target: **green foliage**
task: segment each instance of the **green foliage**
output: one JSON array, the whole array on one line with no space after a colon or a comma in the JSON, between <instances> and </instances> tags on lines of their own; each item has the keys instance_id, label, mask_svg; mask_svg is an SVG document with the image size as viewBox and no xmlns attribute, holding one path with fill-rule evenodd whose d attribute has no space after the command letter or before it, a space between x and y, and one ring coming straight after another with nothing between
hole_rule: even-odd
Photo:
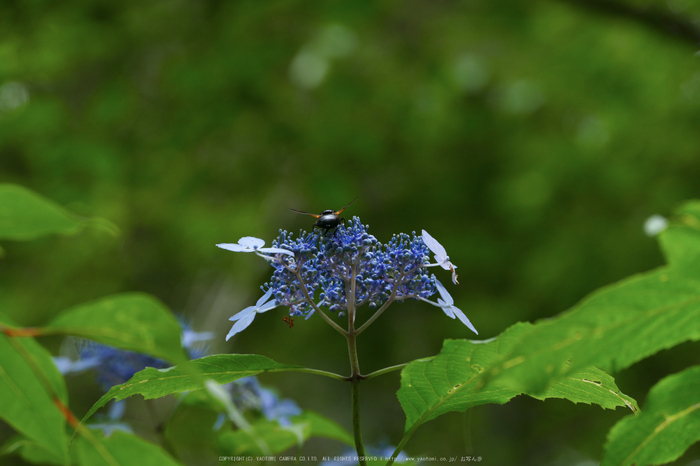
<instances>
[{"instance_id":1,"label":"green foliage","mask_svg":"<svg viewBox=\"0 0 700 466\"><path fill-rule=\"evenodd\" d=\"M94 412L112 399L120 400L139 393L146 399L158 398L170 394L204 388L203 383L205 379L211 379L220 384L224 384L245 377L267 372L275 372L304 369L302 366L287 365L278 363L266 357L257 355L248 355L229 354L225 355L213 355L190 361L179 366L163 369L147 368L137 373L126 383L112 387L110 391L100 398L85 416L83 422L89 418Z\"/></svg>"},{"instance_id":2,"label":"green foliage","mask_svg":"<svg viewBox=\"0 0 700 466\"><path fill-rule=\"evenodd\" d=\"M694 366L679 373L666 377L651 389L641 414L624 418L615 425L609 433L602 466L658 465L672 462L678 458L694 443L700 441L700 366Z\"/></svg>"},{"instance_id":3,"label":"green foliage","mask_svg":"<svg viewBox=\"0 0 700 466\"><path fill-rule=\"evenodd\" d=\"M527 334L533 329L531 324L521 323L510 328L498 337L487 342L473 342L466 340L446 340L440 354L432 358L412 362L402 372L398 397L406 415L405 433L413 431L422 424L440 415L454 411L464 411L478 405L488 403L504 404L522 392L542 399L551 397L567 399L576 403L595 403L605 408L614 408L619 406L636 407L636 402L619 391L612 377L597 369L578 371L552 385L543 393L514 390L510 387L491 384L484 388L485 378L494 364Z\"/></svg>"},{"instance_id":4,"label":"green foliage","mask_svg":"<svg viewBox=\"0 0 700 466\"><path fill-rule=\"evenodd\" d=\"M41 457L51 457L55 463L60 464L66 462L68 441L65 420L57 408L51 393L55 394L64 405L68 404L65 382L54 364L48 351L31 338L12 338L0 333L0 417L15 429L44 450ZM7 319L3 317L3 322L7 323Z\"/></svg>"},{"instance_id":5,"label":"green foliage","mask_svg":"<svg viewBox=\"0 0 700 466\"><path fill-rule=\"evenodd\" d=\"M120 348L148 354L175 363L184 361L188 359L182 348L181 341L182 328L168 308L156 298L143 293L125 293L107 297L66 310L60 314L40 330L45 334L57 333L77 336Z\"/></svg>"},{"instance_id":6,"label":"green foliage","mask_svg":"<svg viewBox=\"0 0 700 466\"><path fill-rule=\"evenodd\" d=\"M670 265L632 277L593 293L577 306L556 318L540 322L521 337L520 341L489 370L488 377L498 384L535 391L542 391L551 383L573 371L593 365L612 371L620 370L659 351L689 340L700 340L700 298L697 287L698 276L694 267L685 261L684 257L692 257L699 248L696 226L700 221L696 202L691 202L682 208L683 216L662 234L665 250L669 252Z\"/></svg>"},{"instance_id":7,"label":"green foliage","mask_svg":"<svg viewBox=\"0 0 700 466\"><path fill-rule=\"evenodd\" d=\"M218 447L223 455L262 455L257 439L262 439L270 448L272 454L278 454L296 445L300 446L311 437L323 437L338 440L353 447L354 443L352 436L337 424L313 412L305 411L304 413L293 418L291 426L280 426L278 422L261 419L252 424L252 433L241 429L222 433L218 438Z\"/></svg>"},{"instance_id":8,"label":"green foliage","mask_svg":"<svg viewBox=\"0 0 700 466\"><path fill-rule=\"evenodd\" d=\"M0 239L21 240L29 240L56 233L63 234L76 234L85 223L55 203L21 186L10 184L0 184Z\"/></svg>"},{"instance_id":9,"label":"green foliage","mask_svg":"<svg viewBox=\"0 0 700 466\"><path fill-rule=\"evenodd\" d=\"M75 440L73 447L76 451L71 455L76 458L81 466L130 466L138 464L140 466L176 466L181 464L174 460L159 447L136 436L120 431L116 431L106 438L97 433L87 438L82 436Z\"/></svg>"}]
</instances>

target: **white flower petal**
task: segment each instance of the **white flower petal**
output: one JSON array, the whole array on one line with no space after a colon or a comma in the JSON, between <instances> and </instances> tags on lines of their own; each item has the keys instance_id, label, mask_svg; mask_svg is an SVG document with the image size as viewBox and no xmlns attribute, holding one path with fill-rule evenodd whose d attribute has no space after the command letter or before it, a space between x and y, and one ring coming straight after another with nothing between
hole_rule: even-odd
<instances>
[{"instance_id":1,"label":"white flower petal","mask_svg":"<svg viewBox=\"0 0 700 466\"><path fill-rule=\"evenodd\" d=\"M253 249L254 250L263 247L265 243L263 239L247 236L241 238L238 243L239 244L249 249Z\"/></svg>"},{"instance_id":2,"label":"white flower petal","mask_svg":"<svg viewBox=\"0 0 700 466\"><path fill-rule=\"evenodd\" d=\"M229 332L226 337L226 342L233 336L247 328L253 321L257 313L253 312L237 321Z\"/></svg>"},{"instance_id":3,"label":"white flower petal","mask_svg":"<svg viewBox=\"0 0 700 466\"><path fill-rule=\"evenodd\" d=\"M243 310L228 319L231 321L236 321L246 317L249 315L253 314L253 316L256 312L256 307L254 306L249 306Z\"/></svg>"},{"instance_id":4,"label":"white flower petal","mask_svg":"<svg viewBox=\"0 0 700 466\"><path fill-rule=\"evenodd\" d=\"M277 300L273 299L268 302L262 305L257 309L257 313L263 313L275 308L279 306L280 305L276 304L276 301Z\"/></svg>"},{"instance_id":5,"label":"white flower petal","mask_svg":"<svg viewBox=\"0 0 700 466\"><path fill-rule=\"evenodd\" d=\"M435 281L437 289L440 295L446 304L450 305L450 306L454 304L454 301L450 294L449 294L444 286L435 278Z\"/></svg>"},{"instance_id":6,"label":"white flower petal","mask_svg":"<svg viewBox=\"0 0 700 466\"><path fill-rule=\"evenodd\" d=\"M188 329L183 331L181 338L181 343L184 348L190 348L194 343L202 341L207 341L213 339L215 333L211 332L196 332Z\"/></svg>"},{"instance_id":7,"label":"white flower petal","mask_svg":"<svg viewBox=\"0 0 700 466\"><path fill-rule=\"evenodd\" d=\"M217 247L235 252L252 252L252 250L246 247L242 246L238 244L230 243L224 243L220 244L216 244Z\"/></svg>"},{"instance_id":8,"label":"white flower petal","mask_svg":"<svg viewBox=\"0 0 700 466\"><path fill-rule=\"evenodd\" d=\"M272 288L271 288L259 299L256 303L256 309L258 309L268 301L272 295Z\"/></svg>"},{"instance_id":9,"label":"white flower petal","mask_svg":"<svg viewBox=\"0 0 700 466\"><path fill-rule=\"evenodd\" d=\"M455 319L455 316L451 306L446 303L442 299L438 298L438 303L442 309L445 314L452 319Z\"/></svg>"},{"instance_id":10,"label":"white flower petal","mask_svg":"<svg viewBox=\"0 0 700 466\"><path fill-rule=\"evenodd\" d=\"M293 258L294 254L292 251L280 248L277 248L272 247L268 248L262 248L258 249L259 252L268 253L278 253L291 255Z\"/></svg>"},{"instance_id":11,"label":"white flower petal","mask_svg":"<svg viewBox=\"0 0 700 466\"><path fill-rule=\"evenodd\" d=\"M439 264L449 259L448 258L445 248L426 231L422 229L422 237L423 241L430 250L435 254L435 258Z\"/></svg>"},{"instance_id":12,"label":"white flower petal","mask_svg":"<svg viewBox=\"0 0 700 466\"><path fill-rule=\"evenodd\" d=\"M478 335L477 331L465 314L459 309L453 306L452 305L452 310L457 317L458 317L460 321L470 329L476 334Z\"/></svg>"}]
</instances>

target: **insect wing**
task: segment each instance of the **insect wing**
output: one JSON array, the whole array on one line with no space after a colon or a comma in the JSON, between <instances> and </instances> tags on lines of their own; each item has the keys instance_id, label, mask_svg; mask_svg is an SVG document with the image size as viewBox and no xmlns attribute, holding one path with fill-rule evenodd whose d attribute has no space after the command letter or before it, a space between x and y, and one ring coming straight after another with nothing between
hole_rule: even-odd
<instances>
[{"instance_id":1,"label":"insect wing","mask_svg":"<svg viewBox=\"0 0 700 466\"><path fill-rule=\"evenodd\" d=\"M341 213L348 207L358 199L360 197L356 198L341 209L335 212L335 215L339 215Z\"/></svg>"},{"instance_id":2,"label":"insect wing","mask_svg":"<svg viewBox=\"0 0 700 466\"><path fill-rule=\"evenodd\" d=\"M322 215L317 214L313 214L308 212L301 211L294 209L290 208L290 210L296 213L313 216L313 217L318 218Z\"/></svg>"}]
</instances>

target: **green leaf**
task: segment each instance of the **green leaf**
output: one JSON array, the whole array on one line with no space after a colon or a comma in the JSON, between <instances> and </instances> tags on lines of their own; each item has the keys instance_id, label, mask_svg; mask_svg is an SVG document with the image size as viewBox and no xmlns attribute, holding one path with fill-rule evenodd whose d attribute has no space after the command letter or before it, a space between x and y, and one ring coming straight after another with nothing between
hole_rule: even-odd
<instances>
[{"instance_id":1,"label":"green leaf","mask_svg":"<svg viewBox=\"0 0 700 466\"><path fill-rule=\"evenodd\" d=\"M679 373L664 378L650 390L644 409L639 415L625 417L611 429L605 448L605 453L602 465L655 465L668 463L677 459L694 443L700 441L700 366L694 366Z\"/></svg>"},{"instance_id":2,"label":"green leaf","mask_svg":"<svg viewBox=\"0 0 700 466\"><path fill-rule=\"evenodd\" d=\"M258 442L261 440L269 446L271 454L277 454L309 439L311 428L310 423L293 424L287 427L281 427L277 421L270 421L263 418L251 424L252 429L250 433L240 429L233 431L226 431L219 435L218 442L218 447L221 454L233 456L240 455L263 455Z\"/></svg>"},{"instance_id":3,"label":"green leaf","mask_svg":"<svg viewBox=\"0 0 700 466\"><path fill-rule=\"evenodd\" d=\"M308 410L304 410L302 414L291 419L295 424L302 423L309 423L311 428L309 435L311 437L322 437L337 440L350 446L354 446L354 438L348 431L335 422L313 411Z\"/></svg>"},{"instance_id":4,"label":"green leaf","mask_svg":"<svg viewBox=\"0 0 700 466\"><path fill-rule=\"evenodd\" d=\"M77 336L120 348L148 354L175 363L186 361L187 357L181 345L182 328L169 309L154 297L141 293L125 293L107 297L71 308L63 312L41 329L42 334L58 333Z\"/></svg>"},{"instance_id":5,"label":"green leaf","mask_svg":"<svg viewBox=\"0 0 700 466\"><path fill-rule=\"evenodd\" d=\"M663 267L647 273L635 276L595 292L569 311L553 319L539 322L514 345L512 351L503 354L500 361L489 370L488 378L498 385L535 393L546 389L550 383L591 365L610 372L618 371L662 349L670 348L684 341L700 340L700 282L670 267Z\"/></svg>"},{"instance_id":6,"label":"green leaf","mask_svg":"<svg viewBox=\"0 0 700 466\"><path fill-rule=\"evenodd\" d=\"M669 264L676 269L682 271L687 275L700 277L700 201L695 200L685 203L676 210L673 218L666 230L659 235L660 244Z\"/></svg>"},{"instance_id":7,"label":"green leaf","mask_svg":"<svg viewBox=\"0 0 700 466\"><path fill-rule=\"evenodd\" d=\"M21 240L28 240L55 233L62 234L76 234L85 223L55 203L21 186L10 184L0 184L0 239Z\"/></svg>"},{"instance_id":8,"label":"green leaf","mask_svg":"<svg viewBox=\"0 0 700 466\"><path fill-rule=\"evenodd\" d=\"M338 440L350 446L354 446L354 440L351 434L336 423L312 411L305 411L300 415L291 418L292 425L288 426L280 426L278 422L261 419L252 424L253 434L267 444L271 449L272 454L277 454L298 444L302 444L312 437L320 437ZM259 442L247 432L240 430L223 432L220 436L218 444L222 454L231 455L261 455Z\"/></svg>"},{"instance_id":9,"label":"green leaf","mask_svg":"<svg viewBox=\"0 0 700 466\"><path fill-rule=\"evenodd\" d=\"M545 393L528 392L494 384L483 387L484 377L493 365L500 360L501 355L510 351L513 345L532 329L532 324L520 323L508 329L496 339L485 342L473 342L466 340L445 340L441 353L435 357L412 362L401 372L401 387L397 394L407 418L404 432L409 433L422 424L440 415L454 411L464 411L474 406L489 403L503 404L521 393L535 395L541 399L549 397L564 398L574 402L595 403L605 408L635 405L634 400L620 393L611 377L600 370L587 369L555 384Z\"/></svg>"},{"instance_id":10,"label":"green leaf","mask_svg":"<svg viewBox=\"0 0 700 466\"><path fill-rule=\"evenodd\" d=\"M543 400L547 398L561 398L577 403L595 404L607 409L614 409L619 406L625 406L636 413L639 409L637 403L634 399L620 392L614 381L613 377L598 368L589 367L561 379L541 394L529 393L532 397Z\"/></svg>"},{"instance_id":11,"label":"green leaf","mask_svg":"<svg viewBox=\"0 0 700 466\"><path fill-rule=\"evenodd\" d=\"M159 447L131 434L116 430L109 438L102 437L97 431L92 431L91 441L83 437L76 439L74 447L75 452L73 454L81 466L130 466L134 465L145 466L175 466L180 465Z\"/></svg>"},{"instance_id":12,"label":"green leaf","mask_svg":"<svg viewBox=\"0 0 700 466\"><path fill-rule=\"evenodd\" d=\"M66 455L56 456L53 454L42 445L34 441L24 437L17 435L9 439L0 449L0 455L19 455L24 461L36 464L47 464L64 465L66 461L62 458Z\"/></svg>"},{"instance_id":13,"label":"green leaf","mask_svg":"<svg viewBox=\"0 0 700 466\"><path fill-rule=\"evenodd\" d=\"M221 411L214 408L210 398L200 391L189 393L180 399L164 430L164 437L178 458L187 464L195 464L202 459L202 455L216 455L216 435L213 428Z\"/></svg>"},{"instance_id":14,"label":"green leaf","mask_svg":"<svg viewBox=\"0 0 700 466\"><path fill-rule=\"evenodd\" d=\"M47 453L59 463L65 463L67 459L67 438L65 428L65 419L57 408L49 391L49 386L64 405L67 405L67 391L64 379L58 371L49 353L32 338L12 338L0 333L0 417L19 432L45 449ZM3 323L10 323L3 317ZM37 371L44 377L37 376Z\"/></svg>"},{"instance_id":15,"label":"green leaf","mask_svg":"<svg viewBox=\"0 0 700 466\"><path fill-rule=\"evenodd\" d=\"M190 361L179 366L165 369L146 368L133 376L128 382L113 387L97 401L83 419L83 423L98 409L112 399L120 400L139 393L146 399L160 398L169 394L195 390L203 388L204 379L211 379L220 384L228 383L241 378L266 372L276 372L301 370L305 367L281 364L263 356L255 355L226 354L224 355L213 355Z\"/></svg>"}]
</instances>

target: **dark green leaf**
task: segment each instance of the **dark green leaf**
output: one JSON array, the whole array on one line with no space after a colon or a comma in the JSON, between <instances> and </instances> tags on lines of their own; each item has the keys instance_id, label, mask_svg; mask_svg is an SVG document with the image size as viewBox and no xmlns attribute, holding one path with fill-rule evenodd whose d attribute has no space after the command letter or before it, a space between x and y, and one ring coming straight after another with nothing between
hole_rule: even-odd
<instances>
[{"instance_id":1,"label":"dark green leaf","mask_svg":"<svg viewBox=\"0 0 700 466\"><path fill-rule=\"evenodd\" d=\"M617 423L610 431L606 445L603 465L654 465L668 463L677 459L694 443L700 441L700 366L696 366L665 378L655 385L650 391L644 408L640 414L626 417Z\"/></svg>"},{"instance_id":2,"label":"dark green leaf","mask_svg":"<svg viewBox=\"0 0 700 466\"><path fill-rule=\"evenodd\" d=\"M64 380L58 371L49 353L32 338L22 337L10 338L0 333L0 417L19 432L45 449L48 455L55 458L57 462L65 462L67 458L67 438L65 430L65 419L57 408L46 384L48 384L63 404L67 406L67 392ZM37 375L37 371L43 374L43 379ZM11 324L4 317L3 323Z\"/></svg>"}]
</instances>

